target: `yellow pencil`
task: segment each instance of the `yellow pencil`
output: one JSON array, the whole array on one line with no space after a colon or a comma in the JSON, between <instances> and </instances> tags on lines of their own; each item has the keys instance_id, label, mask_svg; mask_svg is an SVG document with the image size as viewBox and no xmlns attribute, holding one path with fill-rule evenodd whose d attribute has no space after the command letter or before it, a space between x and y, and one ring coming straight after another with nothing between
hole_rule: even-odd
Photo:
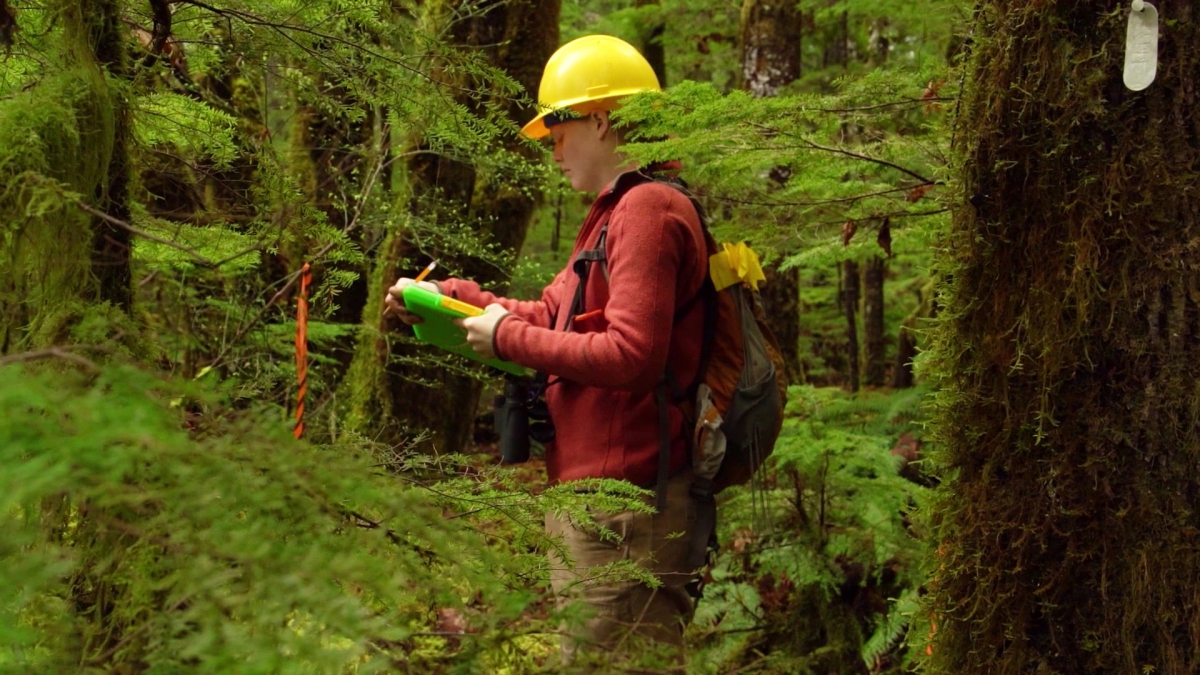
<instances>
[{"instance_id":1,"label":"yellow pencil","mask_svg":"<svg viewBox=\"0 0 1200 675\"><path fill-rule=\"evenodd\" d=\"M436 267L436 261L432 261L427 267L418 274L414 281L416 282L420 282L426 278Z\"/></svg>"}]
</instances>

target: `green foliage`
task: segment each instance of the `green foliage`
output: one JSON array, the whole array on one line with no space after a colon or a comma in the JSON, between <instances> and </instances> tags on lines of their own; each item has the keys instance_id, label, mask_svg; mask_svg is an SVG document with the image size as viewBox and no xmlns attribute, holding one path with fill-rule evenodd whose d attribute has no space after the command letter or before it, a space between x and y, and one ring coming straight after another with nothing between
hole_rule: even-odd
<instances>
[{"instance_id":1,"label":"green foliage","mask_svg":"<svg viewBox=\"0 0 1200 675\"><path fill-rule=\"evenodd\" d=\"M458 474L467 467L453 458L432 460L380 452L358 441L328 447L293 441L278 415L266 409L233 409L212 389L162 379L123 365L81 375L55 367L22 373L9 366L0 386L0 466L4 467L0 504L0 668L57 672L132 667L145 672L446 672L476 662L509 673L529 672L528 649L551 654L553 616L534 605L547 570L540 515L547 510L587 518L579 496L565 486L534 496L503 472L474 470L431 486L429 481ZM644 492L607 480L587 501L592 508L616 510L643 505ZM460 622L466 636L449 638Z\"/></svg>"},{"instance_id":2,"label":"green foliage","mask_svg":"<svg viewBox=\"0 0 1200 675\"><path fill-rule=\"evenodd\" d=\"M800 673L852 672L889 663L895 668L905 662L902 641L921 583L924 548L908 519L927 489L898 473L905 460L890 451L894 445L910 443L915 451L922 419L920 408L926 392L918 388L887 394L848 395L836 389L792 387L786 424L762 490L737 489L722 502L722 550L691 629L705 651L699 662L710 666L701 672L721 672L756 661L755 653L765 654L761 672Z\"/></svg>"}]
</instances>

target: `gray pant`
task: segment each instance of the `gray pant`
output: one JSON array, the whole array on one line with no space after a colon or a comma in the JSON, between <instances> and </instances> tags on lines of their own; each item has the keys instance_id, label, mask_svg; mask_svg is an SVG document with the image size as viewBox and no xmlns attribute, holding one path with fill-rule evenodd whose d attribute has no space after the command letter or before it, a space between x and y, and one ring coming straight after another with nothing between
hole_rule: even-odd
<instances>
[{"instance_id":1,"label":"gray pant","mask_svg":"<svg viewBox=\"0 0 1200 675\"><path fill-rule=\"evenodd\" d=\"M691 471L685 471L669 481L667 507L664 513L656 514L628 511L614 514L594 513L597 523L619 535L619 542L601 540L598 534L581 530L566 520L547 514L545 521L547 535L561 537L574 562L571 567L551 551L551 583L560 607L575 601L582 602L590 615L581 631L564 638L562 646L565 660L571 661L578 650L601 650L611 653L627 650L636 642L647 640L676 647L677 658L682 662L683 631L693 612L693 601L684 588L695 572L687 566L692 529L695 524L695 506L689 494L692 478ZM586 579L593 568L623 560L631 561L652 572L662 584L655 590L638 581L609 582L603 579Z\"/></svg>"}]
</instances>

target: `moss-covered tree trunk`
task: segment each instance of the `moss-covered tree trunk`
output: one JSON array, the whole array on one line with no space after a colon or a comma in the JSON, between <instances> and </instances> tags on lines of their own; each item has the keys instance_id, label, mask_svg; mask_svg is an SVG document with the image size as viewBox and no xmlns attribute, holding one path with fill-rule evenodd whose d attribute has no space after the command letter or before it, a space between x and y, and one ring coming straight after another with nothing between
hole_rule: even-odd
<instances>
[{"instance_id":1,"label":"moss-covered tree trunk","mask_svg":"<svg viewBox=\"0 0 1200 675\"><path fill-rule=\"evenodd\" d=\"M92 274L96 277L99 298L128 314L132 309L133 298L131 262L132 240L129 230L97 217L93 219L94 232L91 259ZM131 131L129 106L113 101L113 145L105 176L93 193L93 204L101 211L124 222L129 222L131 213L129 203L130 159L128 147ZM97 4L92 15L96 62L118 81L127 82L132 79L126 45L126 29L120 18L119 3L115 0Z\"/></svg>"},{"instance_id":2,"label":"moss-covered tree trunk","mask_svg":"<svg viewBox=\"0 0 1200 675\"><path fill-rule=\"evenodd\" d=\"M370 293L363 316L366 327L342 389L348 405L347 423L356 431L396 443L418 428L433 431L433 444L442 452L460 452L469 443L481 389L479 381L438 368L417 368L403 361L419 354L413 347L395 343L390 334L393 328L381 313L386 290L402 274L413 275L427 260L401 229L390 233L382 245L370 282ZM433 219L433 209L456 213L471 225L481 239L496 243L502 251L515 254L522 246L537 197L531 185L516 185L504 177L480 174L475 167L433 151L421 152L426 143L419 137L411 140L407 169L413 192L413 209L419 217ZM531 94L536 92L545 62L557 47L560 0L515 0L486 3L465 19L459 18L448 28L450 42L487 53L490 64L505 71ZM435 251L443 265L500 292L505 291L509 271L492 262L475 259L448 260ZM520 125L534 114L532 108L511 97L502 103L509 119ZM454 17L456 4L428 7L431 16ZM532 157L515 137L509 143L509 151ZM471 107L469 98L461 101Z\"/></svg>"},{"instance_id":3,"label":"moss-covered tree trunk","mask_svg":"<svg viewBox=\"0 0 1200 675\"><path fill-rule=\"evenodd\" d=\"M863 269L863 312L864 354L863 384L871 386L882 386L885 382L886 376L884 304L884 283L886 268L886 261L878 255L867 260Z\"/></svg>"},{"instance_id":4,"label":"moss-covered tree trunk","mask_svg":"<svg viewBox=\"0 0 1200 675\"><path fill-rule=\"evenodd\" d=\"M801 16L796 3L771 0L745 0L742 8L740 33L743 88L756 97L774 96L780 88L796 80L800 75ZM774 266L765 270L767 278L762 294L770 328L778 340L789 380L797 383L802 377L802 367L799 354L800 322L799 269L781 271ZM790 174L785 166L771 173L772 181L785 182Z\"/></svg>"},{"instance_id":5,"label":"moss-covered tree trunk","mask_svg":"<svg viewBox=\"0 0 1200 675\"><path fill-rule=\"evenodd\" d=\"M1157 82L1141 93L1121 85L1128 2L987 0L980 3L968 84L957 123L962 197L937 268L943 272L942 305L932 364L941 375L937 422L945 480L934 513L939 544L932 605L937 626L929 672L942 674L1181 675L1200 672L1200 343L1200 191L1196 188L1200 156L1200 2L1163 2Z\"/></svg>"},{"instance_id":6,"label":"moss-covered tree trunk","mask_svg":"<svg viewBox=\"0 0 1200 675\"><path fill-rule=\"evenodd\" d=\"M128 159L124 145L128 137L128 114L124 95L114 90L124 72L118 5L114 0L58 0L52 4L62 28L62 43L48 74L34 86L0 103L0 228L4 228L0 261L0 353L68 341L70 327L84 312L105 312L107 306L129 311L129 232L87 215L76 206L70 193L78 195L96 209L127 218Z\"/></svg>"}]
</instances>

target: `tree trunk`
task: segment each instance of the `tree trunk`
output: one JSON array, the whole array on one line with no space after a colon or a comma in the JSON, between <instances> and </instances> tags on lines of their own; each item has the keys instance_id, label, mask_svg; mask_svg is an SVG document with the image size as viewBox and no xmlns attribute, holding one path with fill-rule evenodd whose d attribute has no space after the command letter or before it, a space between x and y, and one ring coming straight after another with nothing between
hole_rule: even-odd
<instances>
[{"instance_id":1,"label":"tree trunk","mask_svg":"<svg viewBox=\"0 0 1200 675\"><path fill-rule=\"evenodd\" d=\"M800 40L801 18L796 3L767 0L744 0L741 17L742 75L744 88L756 97L774 96L781 87L800 77ZM768 268L762 297L770 329L778 339L789 381L798 382L803 378L799 350L800 326L799 269L781 272L776 268ZM787 182L789 174L785 166L772 173L772 178L780 183Z\"/></svg>"},{"instance_id":2,"label":"tree trunk","mask_svg":"<svg viewBox=\"0 0 1200 675\"><path fill-rule=\"evenodd\" d=\"M418 253L402 231L392 231L384 243L370 282L371 295L362 316L367 325L343 387L348 405L347 426L388 442L399 442L421 428L432 431L432 445L442 452L461 452L469 442L481 388L480 381L439 368L418 368L402 362L429 352L429 347L398 344L381 312L386 290L400 275L413 275L430 259ZM498 177L477 174L474 167L433 152L416 152L407 164L414 195L413 209L420 217L433 221L437 209L470 223L481 238L492 241L504 251L515 254L523 243L537 196ZM559 0L519 0L489 4L469 19L458 20L450 30L450 41L488 53L491 65L504 69L528 91L536 92L545 63L558 45ZM505 289L508 271L476 259L446 257L434 252L445 268L460 270L461 276L475 280L501 293ZM508 118L520 125L535 113L512 97L506 104ZM509 151L532 158L530 151L515 139L509 142ZM423 147L420 139L414 140L414 150ZM445 6L447 18L454 7Z\"/></svg>"},{"instance_id":3,"label":"tree trunk","mask_svg":"<svg viewBox=\"0 0 1200 675\"><path fill-rule=\"evenodd\" d=\"M109 303L126 314L131 313L133 301L131 258L131 234L128 230L98 218L93 218L94 232L91 259L92 274L96 277L99 301ZM129 223L131 213L129 203L130 158L128 146L131 130L128 105L115 105L113 111L113 144L105 179L95 189L92 202L97 209L119 220ZM125 46L126 40L125 28L120 19L120 13L115 2L109 2L104 9L93 16L96 45L95 49L97 62L113 77L126 82L132 80Z\"/></svg>"},{"instance_id":4,"label":"tree trunk","mask_svg":"<svg viewBox=\"0 0 1200 675\"><path fill-rule=\"evenodd\" d=\"M646 27L640 44L641 52L651 66L661 86L665 88L667 84L666 74L665 49L662 41L665 31L665 22L659 21ZM660 4L658 0L635 0L635 7L643 7Z\"/></svg>"},{"instance_id":5,"label":"tree trunk","mask_svg":"<svg viewBox=\"0 0 1200 675\"><path fill-rule=\"evenodd\" d=\"M886 260L877 256L868 260L863 272L863 319L865 358L863 383L869 386L884 386L886 375L884 309L884 280L886 269Z\"/></svg>"},{"instance_id":6,"label":"tree trunk","mask_svg":"<svg viewBox=\"0 0 1200 675\"><path fill-rule=\"evenodd\" d=\"M852 392L859 391L860 375L860 350L857 327L857 318L860 284L858 263L848 260L843 263L842 294L841 298L846 322L848 372L847 377L847 387Z\"/></svg>"},{"instance_id":7,"label":"tree trunk","mask_svg":"<svg viewBox=\"0 0 1200 675\"><path fill-rule=\"evenodd\" d=\"M1157 3L1162 13L1157 81L1143 92L1131 92L1121 84L1128 2L986 0L978 5L971 72L957 124L963 194L938 260L943 304L930 362L940 377L936 420L944 481L934 513L939 552L932 605L937 624L928 671L940 674L1187 674L1200 672L1200 408L1196 370L1200 355L1200 192L1195 189L1196 166L1200 166L1200 2Z\"/></svg>"},{"instance_id":8,"label":"tree trunk","mask_svg":"<svg viewBox=\"0 0 1200 675\"><path fill-rule=\"evenodd\" d=\"M41 79L36 85L0 103L0 221L13 228L2 244L0 260L0 351L5 352L68 341L70 327L86 313L100 313L117 320L122 313L111 314L95 303L106 301L126 311L129 304L128 234L109 228L101 229L72 202L53 189L36 188L46 179L57 181L98 209L110 208L125 216L128 162L122 145L127 138L128 116L123 95L114 92L104 72L106 65L120 65L119 15L113 2L106 0L57 0L54 4L63 28L62 67Z\"/></svg>"},{"instance_id":9,"label":"tree trunk","mask_svg":"<svg viewBox=\"0 0 1200 675\"><path fill-rule=\"evenodd\" d=\"M895 389L911 388L914 384L913 360L917 354L916 341L912 330L907 326L902 326L899 331L897 343L896 357L892 374L891 386Z\"/></svg>"}]
</instances>

